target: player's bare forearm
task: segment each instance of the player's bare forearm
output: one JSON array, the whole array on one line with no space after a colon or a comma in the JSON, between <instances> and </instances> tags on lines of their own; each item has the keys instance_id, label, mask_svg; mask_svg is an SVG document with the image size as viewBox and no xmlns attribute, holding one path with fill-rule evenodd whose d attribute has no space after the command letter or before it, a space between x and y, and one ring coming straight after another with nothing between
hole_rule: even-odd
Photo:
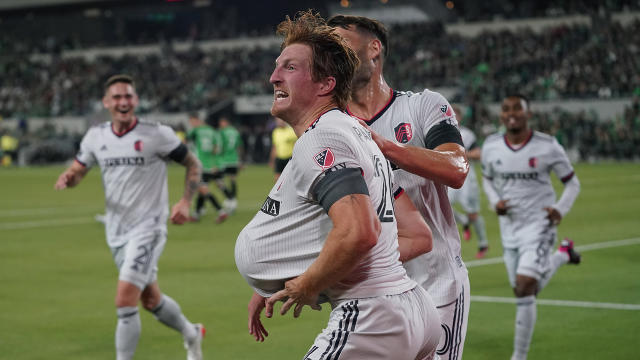
<instances>
[{"instance_id":1,"label":"player's bare forearm","mask_svg":"<svg viewBox=\"0 0 640 360\"><path fill-rule=\"evenodd\" d=\"M413 204L405 192L399 198L395 200L394 207L396 214L398 233L398 240L400 255L400 261L405 262L432 250L432 234L431 230L424 220L420 213Z\"/></svg>"},{"instance_id":2,"label":"player's bare forearm","mask_svg":"<svg viewBox=\"0 0 640 360\"><path fill-rule=\"evenodd\" d=\"M61 190L70 187L75 187L84 177L88 171L88 169L77 161L74 161L58 178L54 186L54 190Z\"/></svg>"},{"instance_id":3,"label":"player's bare forearm","mask_svg":"<svg viewBox=\"0 0 640 360\"><path fill-rule=\"evenodd\" d=\"M481 159L481 148L479 147L474 147L474 148L466 152L467 158L470 160L476 160L476 161Z\"/></svg>"},{"instance_id":4,"label":"player's bare forearm","mask_svg":"<svg viewBox=\"0 0 640 360\"><path fill-rule=\"evenodd\" d=\"M469 165L464 148L456 143L446 143L439 146L432 150L409 145L397 144L387 139L380 148L385 156L392 162L402 169L435 182L457 189L463 185L469 170Z\"/></svg>"},{"instance_id":5,"label":"player's bare forearm","mask_svg":"<svg viewBox=\"0 0 640 360\"><path fill-rule=\"evenodd\" d=\"M183 200L190 202L197 190L201 179L202 167L200 162L195 155L190 152L184 157L186 158L182 161L182 165L186 167L185 184L185 188L183 196Z\"/></svg>"},{"instance_id":6,"label":"player's bare forearm","mask_svg":"<svg viewBox=\"0 0 640 360\"><path fill-rule=\"evenodd\" d=\"M333 221L334 227L329 233L324 245L318 257L299 278L302 287L310 293L316 294L337 283L353 271L365 255L377 242L381 227L378 219L372 207L369 196L360 194L352 194L344 197L332 205L329 211L329 215Z\"/></svg>"}]
</instances>

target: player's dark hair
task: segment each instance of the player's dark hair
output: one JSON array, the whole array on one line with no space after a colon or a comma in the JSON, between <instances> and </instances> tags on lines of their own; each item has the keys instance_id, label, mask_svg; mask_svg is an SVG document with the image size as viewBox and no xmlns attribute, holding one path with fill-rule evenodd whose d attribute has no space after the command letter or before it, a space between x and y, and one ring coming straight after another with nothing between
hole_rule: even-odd
<instances>
[{"instance_id":1,"label":"player's dark hair","mask_svg":"<svg viewBox=\"0 0 640 360\"><path fill-rule=\"evenodd\" d=\"M116 83L124 83L129 84L133 87L135 88L135 84L133 79L131 76L123 74L118 74L112 76L108 78L104 85L104 91L106 92L109 88L112 85Z\"/></svg>"},{"instance_id":2,"label":"player's dark hair","mask_svg":"<svg viewBox=\"0 0 640 360\"><path fill-rule=\"evenodd\" d=\"M312 79L316 82L328 77L335 77L336 83L333 92L333 98L339 108L344 110L350 98L352 80L359 62L356 54L334 30L326 22L320 15L310 10L299 12L293 21L289 16L277 26L277 34L284 37L281 49L296 43L308 45L312 49L311 73Z\"/></svg>"},{"instance_id":3,"label":"player's dark hair","mask_svg":"<svg viewBox=\"0 0 640 360\"><path fill-rule=\"evenodd\" d=\"M384 57L389 56L388 37L388 32L385 26L380 21L361 16L343 15L335 15L328 20L327 24L332 27L340 27L349 30L349 26L353 25L356 31L365 32L376 37L382 43Z\"/></svg>"},{"instance_id":4,"label":"player's dark hair","mask_svg":"<svg viewBox=\"0 0 640 360\"><path fill-rule=\"evenodd\" d=\"M524 101L526 105L528 111L530 111L530 103L529 99L525 95L518 93L511 93L506 96L505 99L508 98L518 98Z\"/></svg>"}]
</instances>

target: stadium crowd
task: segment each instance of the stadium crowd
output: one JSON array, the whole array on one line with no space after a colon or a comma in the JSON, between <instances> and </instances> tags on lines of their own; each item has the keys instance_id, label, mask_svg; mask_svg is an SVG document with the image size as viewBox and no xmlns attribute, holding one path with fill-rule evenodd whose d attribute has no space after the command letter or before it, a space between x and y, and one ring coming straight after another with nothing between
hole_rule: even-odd
<instances>
[{"instance_id":1,"label":"stadium crowd","mask_svg":"<svg viewBox=\"0 0 640 360\"><path fill-rule=\"evenodd\" d=\"M589 113L570 113L559 111L538 114L540 129L555 134L567 147L578 149L581 158L633 158L633 145L638 143L637 126L638 121L637 99L640 95L640 21L636 20L623 26L606 18L593 18L593 26L581 24L553 26L539 33L526 28L513 31L486 31L472 38L447 33L442 22L395 25L390 31L395 35L387 61L388 77L393 88L414 89L447 87L458 89L450 101L469 105L475 110L469 124L481 135L488 132L481 129L497 122L484 108L484 104L497 101L517 89L533 100L611 98L632 97L636 99L633 107L625 110L624 119L600 119ZM278 47L241 47L230 49L201 50L195 41L189 51L177 52L170 42L164 41L160 54L113 56L100 56L92 60L81 57L62 56L60 50L71 45L68 41L57 41L52 35L34 45L23 42L4 33L0 38L0 46L3 50L0 59L0 116L22 118L36 116L86 115L101 110L99 83L112 74L120 72L132 74L138 81L141 98L139 112L187 112L193 109L206 109L240 95L269 94L272 90L266 75L271 71ZM223 34L202 28L192 34L191 40L232 37L231 29L239 36L253 36L263 33L258 29L245 29L231 24ZM135 38L128 44L137 44L145 41ZM46 56L27 56L42 51Z\"/></svg>"}]
</instances>

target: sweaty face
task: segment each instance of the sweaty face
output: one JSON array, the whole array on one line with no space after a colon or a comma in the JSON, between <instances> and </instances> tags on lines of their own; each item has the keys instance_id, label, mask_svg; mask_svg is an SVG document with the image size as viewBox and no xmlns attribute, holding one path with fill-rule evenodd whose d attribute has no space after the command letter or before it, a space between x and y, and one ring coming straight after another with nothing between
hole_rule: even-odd
<instances>
[{"instance_id":1,"label":"sweaty face","mask_svg":"<svg viewBox=\"0 0 640 360\"><path fill-rule=\"evenodd\" d=\"M273 116L281 118L290 124L296 123L298 119L302 118L312 107L317 97L318 84L312 80L311 69L312 50L308 45L302 44L294 44L287 46L276 60L276 65L270 79L274 89L274 99L271 110Z\"/></svg>"},{"instance_id":2,"label":"sweaty face","mask_svg":"<svg viewBox=\"0 0 640 360\"><path fill-rule=\"evenodd\" d=\"M345 29L341 27L336 27L334 31L344 38L347 44L356 54L360 62L352 81L354 88L358 88L360 84L364 84L368 83L372 76L373 72L373 66L372 59L370 59L368 51L368 42L366 37L356 31L353 25L349 25L349 29Z\"/></svg>"},{"instance_id":3,"label":"sweaty face","mask_svg":"<svg viewBox=\"0 0 640 360\"><path fill-rule=\"evenodd\" d=\"M133 88L130 84L119 82L111 85L103 98L103 104L106 109L108 109L112 117L113 121L126 123L132 121L134 118L134 111L138 104L138 97Z\"/></svg>"},{"instance_id":4,"label":"sweaty face","mask_svg":"<svg viewBox=\"0 0 640 360\"><path fill-rule=\"evenodd\" d=\"M500 117L508 132L517 133L526 129L527 127L527 122L531 114L530 113L525 100L518 97L509 97L503 100Z\"/></svg>"}]
</instances>

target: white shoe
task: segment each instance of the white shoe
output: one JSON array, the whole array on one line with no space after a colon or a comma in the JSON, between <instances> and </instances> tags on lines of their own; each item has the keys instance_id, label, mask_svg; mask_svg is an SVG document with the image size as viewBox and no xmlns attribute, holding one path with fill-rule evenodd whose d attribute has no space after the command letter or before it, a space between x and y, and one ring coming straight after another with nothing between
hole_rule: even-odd
<instances>
[{"instance_id":1,"label":"white shoe","mask_svg":"<svg viewBox=\"0 0 640 360\"><path fill-rule=\"evenodd\" d=\"M194 324L195 329L197 334L193 340L189 341L185 340L184 346L187 351L187 360L203 360L202 349L202 339L204 338L206 331L205 327L201 324Z\"/></svg>"}]
</instances>

